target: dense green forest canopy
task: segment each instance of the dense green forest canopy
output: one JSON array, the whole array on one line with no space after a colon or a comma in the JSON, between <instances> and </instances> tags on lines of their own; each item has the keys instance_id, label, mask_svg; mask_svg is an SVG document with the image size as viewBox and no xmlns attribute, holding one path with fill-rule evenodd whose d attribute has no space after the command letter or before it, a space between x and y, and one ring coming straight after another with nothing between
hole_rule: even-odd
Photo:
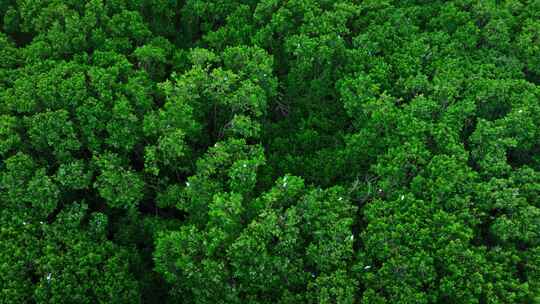
<instances>
[{"instance_id":1,"label":"dense green forest canopy","mask_svg":"<svg viewBox=\"0 0 540 304\"><path fill-rule=\"evenodd\" d=\"M0 303L402 303L540 303L540 0L399 0L0 0Z\"/></svg>"}]
</instances>

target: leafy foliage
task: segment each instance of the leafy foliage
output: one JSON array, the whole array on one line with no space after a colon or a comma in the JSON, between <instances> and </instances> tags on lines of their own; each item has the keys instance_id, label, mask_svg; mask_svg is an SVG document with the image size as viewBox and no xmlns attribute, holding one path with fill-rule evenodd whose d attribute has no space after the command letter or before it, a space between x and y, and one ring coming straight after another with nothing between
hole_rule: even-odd
<instances>
[{"instance_id":1,"label":"leafy foliage","mask_svg":"<svg viewBox=\"0 0 540 304\"><path fill-rule=\"evenodd\" d=\"M5 0L0 2L0 303L520 303L540 303L540 5L539 0L477 1L236 0L232 1L172 0Z\"/></svg>"}]
</instances>

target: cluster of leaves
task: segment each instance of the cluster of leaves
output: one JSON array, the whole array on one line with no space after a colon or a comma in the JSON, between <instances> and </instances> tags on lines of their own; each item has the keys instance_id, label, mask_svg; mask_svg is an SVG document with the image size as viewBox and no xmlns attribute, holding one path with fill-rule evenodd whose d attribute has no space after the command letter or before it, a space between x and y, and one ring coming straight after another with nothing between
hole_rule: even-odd
<instances>
[{"instance_id":1,"label":"cluster of leaves","mask_svg":"<svg viewBox=\"0 0 540 304\"><path fill-rule=\"evenodd\" d=\"M479 1L301 0L185 0L0 0L0 303L526 303L540 303L540 14L540 0Z\"/></svg>"}]
</instances>

